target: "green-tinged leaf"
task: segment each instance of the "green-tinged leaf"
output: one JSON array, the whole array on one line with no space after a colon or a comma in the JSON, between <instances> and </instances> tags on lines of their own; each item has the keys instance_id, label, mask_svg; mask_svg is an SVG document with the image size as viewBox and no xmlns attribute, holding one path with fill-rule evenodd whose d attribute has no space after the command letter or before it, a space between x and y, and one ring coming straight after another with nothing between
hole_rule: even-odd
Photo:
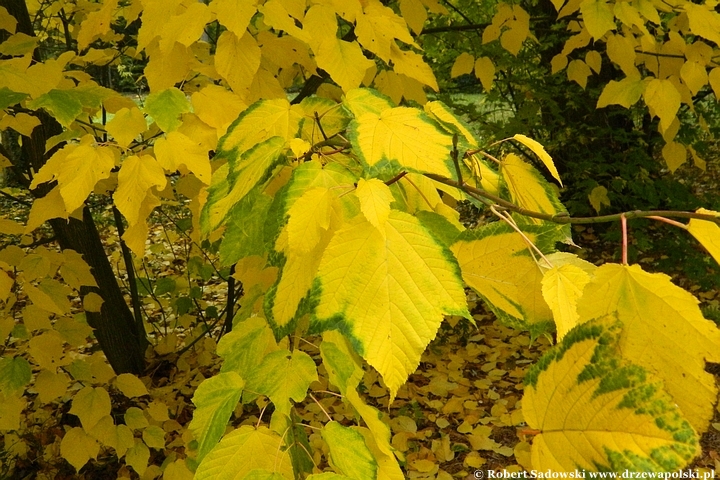
<instances>
[{"instance_id":1,"label":"green-tinged leaf","mask_svg":"<svg viewBox=\"0 0 720 480\"><path fill-rule=\"evenodd\" d=\"M12 288L14 284L14 280L3 270L0 269L0 302L6 302L10 294Z\"/></svg>"},{"instance_id":2,"label":"green-tinged leaf","mask_svg":"<svg viewBox=\"0 0 720 480\"><path fill-rule=\"evenodd\" d=\"M251 191L257 185L266 181L271 175L276 166L286 159L283 154L285 142L284 137L274 136L247 150L234 161L229 161L227 165L220 168L213 174L207 202L203 209L200 222L204 233L210 233L225 221L229 211ZM234 131L232 126L229 135L232 135Z\"/></svg>"},{"instance_id":3,"label":"green-tinged leaf","mask_svg":"<svg viewBox=\"0 0 720 480\"><path fill-rule=\"evenodd\" d=\"M383 419L383 415L380 411L364 402L357 392L357 386L365 373L355 353L351 351L346 341L338 331L328 331L323 333L323 341L320 347L322 358L332 384L337 386L342 394L358 412L365 422L375 439L375 445L384 455L393 457L393 450L390 444L390 427Z\"/></svg>"},{"instance_id":4,"label":"green-tinged leaf","mask_svg":"<svg viewBox=\"0 0 720 480\"><path fill-rule=\"evenodd\" d=\"M10 396L21 390L30 382L32 375L31 368L27 360L21 357L5 357L0 359L0 389L6 396Z\"/></svg>"},{"instance_id":5,"label":"green-tinged leaf","mask_svg":"<svg viewBox=\"0 0 720 480\"><path fill-rule=\"evenodd\" d=\"M97 458L100 446L97 444L96 440L86 433L82 428L74 427L65 434L60 445L60 454L78 471L91 459Z\"/></svg>"},{"instance_id":6,"label":"green-tinged leaf","mask_svg":"<svg viewBox=\"0 0 720 480\"><path fill-rule=\"evenodd\" d=\"M278 349L273 333L264 318L258 317L251 317L234 325L232 332L223 336L217 346L217 354L223 358L222 372L235 372L246 378L262 361L268 354Z\"/></svg>"},{"instance_id":7,"label":"green-tinged leaf","mask_svg":"<svg viewBox=\"0 0 720 480\"><path fill-rule=\"evenodd\" d=\"M274 137L280 137L286 142L298 134L303 119L301 106L291 105L286 99L261 100L247 108L229 128L227 133L219 142L216 158L229 158L232 165L232 172L238 172L243 164L243 154L257 145Z\"/></svg>"},{"instance_id":8,"label":"green-tinged leaf","mask_svg":"<svg viewBox=\"0 0 720 480\"><path fill-rule=\"evenodd\" d=\"M389 98L375 90L364 88L354 89L346 93L343 99L343 106L349 110L356 119L367 113L371 113L375 115L379 115L383 112L392 108L395 106Z\"/></svg>"},{"instance_id":9,"label":"green-tinged leaf","mask_svg":"<svg viewBox=\"0 0 720 480\"><path fill-rule=\"evenodd\" d=\"M93 331L91 327L84 322L83 314L79 314L77 318L62 317L56 320L54 324L54 330L59 333L62 338L69 344L74 347L78 347L86 345L88 342L88 337L93 336Z\"/></svg>"},{"instance_id":10,"label":"green-tinged leaf","mask_svg":"<svg viewBox=\"0 0 720 480\"><path fill-rule=\"evenodd\" d=\"M73 90L61 90L53 89L28 103L28 107L32 109L37 109L42 108L46 110L65 127L69 127L72 122L83 112L83 105L79 98L73 94Z\"/></svg>"},{"instance_id":11,"label":"green-tinged leaf","mask_svg":"<svg viewBox=\"0 0 720 480\"><path fill-rule=\"evenodd\" d=\"M287 451L283 450L283 438L265 427L254 428L250 426L243 426L225 436L205 458L198 468L195 475L195 480L228 480L241 479L253 470L262 469L279 474L287 480L294 479L290 457Z\"/></svg>"},{"instance_id":12,"label":"green-tinged leaf","mask_svg":"<svg viewBox=\"0 0 720 480\"><path fill-rule=\"evenodd\" d=\"M362 217L357 217L336 233L322 256L312 298L319 303L310 328L316 331L337 328L350 337L357 351L380 372L393 397L419 363L420 355L435 336L443 315L459 315L469 318L460 273L450 252L430 235L415 217L392 210L382 233Z\"/></svg>"},{"instance_id":13,"label":"green-tinged leaf","mask_svg":"<svg viewBox=\"0 0 720 480\"><path fill-rule=\"evenodd\" d=\"M19 32L8 37L0 45L0 53L9 56L21 56L34 51L38 41L37 37Z\"/></svg>"},{"instance_id":14,"label":"green-tinged leaf","mask_svg":"<svg viewBox=\"0 0 720 480\"><path fill-rule=\"evenodd\" d=\"M532 440L532 467L542 471L602 470L642 472L646 471L671 472L682 468L700 452L698 437L671 398L664 392L662 383L643 368L626 362L621 331L632 327L617 322L613 314L578 326L567 335L563 342L546 354L525 378L525 394L523 398L523 415L529 426L542 432Z\"/></svg>"},{"instance_id":15,"label":"green-tinged leaf","mask_svg":"<svg viewBox=\"0 0 720 480\"><path fill-rule=\"evenodd\" d=\"M603 206L607 207L611 206L610 200L608 196L608 191L606 187L602 186L596 186L591 192L588 196L588 198L594 210L599 213Z\"/></svg>"},{"instance_id":16,"label":"green-tinged leaf","mask_svg":"<svg viewBox=\"0 0 720 480\"><path fill-rule=\"evenodd\" d=\"M595 40L602 38L608 31L616 28L614 20L614 15L610 5L603 0L584 0L580 5L580 9L585 26Z\"/></svg>"},{"instance_id":17,"label":"green-tinged leaf","mask_svg":"<svg viewBox=\"0 0 720 480\"><path fill-rule=\"evenodd\" d=\"M448 220L448 218L443 215L429 211L417 211L415 215L426 229L438 238L446 247L450 247L457 239L457 238L464 229L458 228L457 225Z\"/></svg>"},{"instance_id":18,"label":"green-tinged leaf","mask_svg":"<svg viewBox=\"0 0 720 480\"><path fill-rule=\"evenodd\" d=\"M102 417L110 414L111 408L110 399L109 395L105 389L101 387L92 388L94 387L86 386L74 395L69 413L78 416L84 429L89 432Z\"/></svg>"},{"instance_id":19,"label":"green-tinged leaf","mask_svg":"<svg viewBox=\"0 0 720 480\"><path fill-rule=\"evenodd\" d=\"M378 480L403 480L406 478L395 455L391 450L387 452L380 449L377 442L378 438L377 433L365 428L355 429L361 433L369 450L375 459L378 467L377 472L377 476Z\"/></svg>"},{"instance_id":20,"label":"green-tinged leaf","mask_svg":"<svg viewBox=\"0 0 720 480\"><path fill-rule=\"evenodd\" d=\"M172 87L158 92L151 93L145 100L145 111L163 131L168 132L177 129L181 123L179 116L182 114L190 111L190 103L183 92L176 88Z\"/></svg>"},{"instance_id":21,"label":"green-tinged leaf","mask_svg":"<svg viewBox=\"0 0 720 480\"><path fill-rule=\"evenodd\" d=\"M155 425L151 425L144 429L142 433L142 438L145 443L148 447L154 448L162 451L165 447L165 431L160 427Z\"/></svg>"},{"instance_id":22,"label":"green-tinged leaf","mask_svg":"<svg viewBox=\"0 0 720 480\"><path fill-rule=\"evenodd\" d=\"M73 293L68 287L53 279L46 278L36 287L28 283L23 286L25 292L33 303L37 306L43 309L60 315L70 313L71 306L67 296Z\"/></svg>"},{"instance_id":23,"label":"green-tinged leaf","mask_svg":"<svg viewBox=\"0 0 720 480\"><path fill-rule=\"evenodd\" d=\"M150 456L150 452L148 448L142 440L136 438L135 445L127 450L125 457L125 463L134 469L141 477L145 472L147 468Z\"/></svg>"},{"instance_id":24,"label":"green-tinged leaf","mask_svg":"<svg viewBox=\"0 0 720 480\"><path fill-rule=\"evenodd\" d=\"M260 187L256 187L231 208L227 216L225 233L220 248L221 261L223 265L231 265L237 263L240 259L254 255L262 255L267 251L269 246L265 241L265 233L266 221L273 199L263 194Z\"/></svg>"},{"instance_id":25,"label":"green-tinged leaf","mask_svg":"<svg viewBox=\"0 0 720 480\"><path fill-rule=\"evenodd\" d=\"M359 200L361 212L369 222L381 231L390 214L390 207L393 197L389 187L383 182L374 178L369 180L359 179L355 193Z\"/></svg>"},{"instance_id":26,"label":"green-tinged leaf","mask_svg":"<svg viewBox=\"0 0 720 480\"><path fill-rule=\"evenodd\" d=\"M311 473L315 467L313 456L313 449L301 418L294 409L289 416L276 410L273 413L270 424L270 428L284 437L292 462L293 470L296 477Z\"/></svg>"},{"instance_id":27,"label":"green-tinged leaf","mask_svg":"<svg viewBox=\"0 0 720 480\"><path fill-rule=\"evenodd\" d=\"M562 187L562 182L552 159L545 149L540 143L521 134L515 134L513 138L533 151L546 167L551 174L560 184Z\"/></svg>"},{"instance_id":28,"label":"green-tinged leaf","mask_svg":"<svg viewBox=\"0 0 720 480\"><path fill-rule=\"evenodd\" d=\"M372 480L377 478L377 462L368 448L361 433L355 429L342 426L337 422L333 421L326 424L322 431L322 437L327 443L330 450L330 459L332 467L343 475L355 480Z\"/></svg>"},{"instance_id":29,"label":"green-tinged leaf","mask_svg":"<svg viewBox=\"0 0 720 480\"><path fill-rule=\"evenodd\" d=\"M350 120L346 110L341 108L341 104L326 98L315 96L304 98L299 106L303 111L303 116L301 137L313 145L342 131L346 128Z\"/></svg>"},{"instance_id":30,"label":"green-tinged leaf","mask_svg":"<svg viewBox=\"0 0 720 480\"><path fill-rule=\"evenodd\" d=\"M455 170L450 155L452 144L452 137L444 131L424 113L416 109L404 107L396 107L377 114L365 113L351 122L349 128L349 137L357 154L370 173L382 172L386 175L393 176L403 170L414 171L420 173L433 173L452 178Z\"/></svg>"},{"instance_id":31,"label":"green-tinged leaf","mask_svg":"<svg viewBox=\"0 0 720 480\"><path fill-rule=\"evenodd\" d=\"M289 250L287 230L283 231L276 241L275 250L284 253L277 265L282 267L281 275L277 283L267 294L265 307L266 313L279 336L291 329L295 319L307 312L308 304L304 301L312 285L324 251L333 235L337 226L337 213L334 209L331 218L332 222L312 250L306 253L295 250ZM354 178L340 166L331 164L324 168L317 162L308 162L294 170L292 179L283 193L279 194L276 202L271 211L271 218L279 223L283 222L287 212L305 192L315 188L322 188L334 191L341 195L340 201L345 219L359 214L359 209L353 195L342 195L342 191L352 191Z\"/></svg>"},{"instance_id":32,"label":"green-tinged leaf","mask_svg":"<svg viewBox=\"0 0 720 480\"><path fill-rule=\"evenodd\" d=\"M284 476L276 472L272 472L268 470L264 469L256 469L247 473L241 480L288 480Z\"/></svg>"},{"instance_id":33,"label":"green-tinged leaf","mask_svg":"<svg viewBox=\"0 0 720 480\"><path fill-rule=\"evenodd\" d=\"M546 331L553 318L552 313L543 298L541 289L542 271L530 253L524 239L504 222L498 222L473 230L469 230L461 234L458 240L451 248L457 259L461 269L464 281L486 301L489 307L504 323L517 328L525 328L536 334ZM524 232L530 241L537 241L537 234Z\"/></svg>"},{"instance_id":34,"label":"green-tinged leaf","mask_svg":"<svg viewBox=\"0 0 720 480\"><path fill-rule=\"evenodd\" d=\"M720 226L716 223L704 220L696 219L691 219L688 225L688 230L706 249L716 261L720 264ZM720 213L715 211L708 210L701 208L696 211L701 214L714 215L720 219Z\"/></svg>"},{"instance_id":35,"label":"green-tinged leaf","mask_svg":"<svg viewBox=\"0 0 720 480\"><path fill-rule=\"evenodd\" d=\"M136 407L129 407L124 416L125 423L129 428L139 430L146 428L149 424L148 420L142 410Z\"/></svg>"},{"instance_id":36,"label":"green-tinged leaf","mask_svg":"<svg viewBox=\"0 0 720 480\"><path fill-rule=\"evenodd\" d=\"M120 390L122 394L129 398L140 397L138 396L148 395L148 391L145 385L137 376L127 373L118 375L116 382L116 387Z\"/></svg>"},{"instance_id":37,"label":"green-tinged leaf","mask_svg":"<svg viewBox=\"0 0 720 480\"><path fill-rule=\"evenodd\" d=\"M646 273L638 265L626 266L615 264L605 264L596 270L594 279L586 286L578 305L580 322L615 312L624 326L619 342L623 357L634 363L656 373L664 382L666 389L692 426L699 432L704 431L713 416L713 406L718 394L713 376L705 371L705 362L720 362L720 331L714 323L704 319L698 306L698 300L688 292L672 284L669 277L663 274ZM648 339L652 339L653 348L647 348Z\"/></svg>"},{"instance_id":38,"label":"green-tinged leaf","mask_svg":"<svg viewBox=\"0 0 720 480\"><path fill-rule=\"evenodd\" d=\"M275 405L276 409L288 416L290 407L290 399L299 402L305 399L309 385L318 379L315 363L310 356L299 350L291 352L287 350L279 350L266 355L259 366L248 376L247 389L253 392L268 396Z\"/></svg>"},{"instance_id":39,"label":"green-tinged leaf","mask_svg":"<svg viewBox=\"0 0 720 480\"><path fill-rule=\"evenodd\" d=\"M8 87L4 86L0 90L0 109L5 109L10 106L17 104L24 100L28 95L25 93L20 93L10 90Z\"/></svg>"},{"instance_id":40,"label":"green-tinged leaf","mask_svg":"<svg viewBox=\"0 0 720 480\"><path fill-rule=\"evenodd\" d=\"M229 419L239 401L245 382L238 374L233 371L221 373L205 380L197 387L192 400L196 407L189 428L198 443L197 461L201 461L217 444L224 433Z\"/></svg>"}]
</instances>

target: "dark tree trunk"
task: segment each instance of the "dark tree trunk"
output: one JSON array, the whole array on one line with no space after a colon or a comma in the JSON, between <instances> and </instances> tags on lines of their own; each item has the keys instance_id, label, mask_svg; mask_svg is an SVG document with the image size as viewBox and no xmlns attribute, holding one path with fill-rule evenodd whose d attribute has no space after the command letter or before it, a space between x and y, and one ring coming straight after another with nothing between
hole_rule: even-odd
<instances>
[{"instance_id":1,"label":"dark tree trunk","mask_svg":"<svg viewBox=\"0 0 720 480\"><path fill-rule=\"evenodd\" d=\"M72 218L68 221L57 218L49 221L61 248L74 250L81 254L91 268L98 287L82 287L80 294L83 297L92 291L104 299L100 312L86 312L86 318L110 364L116 373L142 373L145 365L144 352L147 342L145 332L138 326L125 300L105 251L89 209L84 207L82 220ZM19 155L11 155L12 167L16 174L21 172L30 177L33 171L37 172L61 145L45 153L46 140L62 132L62 128L56 120L42 110L33 113L42 123L33 130L31 137L23 137ZM0 4L8 10L18 21L17 31L34 36L32 26L27 8L23 0L0 0ZM30 192L36 197L41 198L51 190L52 186L45 184ZM21 175L16 175L27 188L30 182Z\"/></svg>"}]
</instances>

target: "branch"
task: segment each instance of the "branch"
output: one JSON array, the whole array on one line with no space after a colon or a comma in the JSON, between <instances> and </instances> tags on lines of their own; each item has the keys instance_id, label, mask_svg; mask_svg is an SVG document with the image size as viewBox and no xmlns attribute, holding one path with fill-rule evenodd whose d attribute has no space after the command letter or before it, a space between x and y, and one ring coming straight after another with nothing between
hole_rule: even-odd
<instances>
[{"instance_id":1,"label":"branch","mask_svg":"<svg viewBox=\"0 0 720 480\"><path fill-rule=\"evenodd\" d=\"M663 210L653 210L647 211L637 210L608 215L603 215L591 217L572 217L565 213L553 215L526 209L483 190L466 185L462 185L456 181L437 174L425 173L426 177L449 186L457 188L472 196L492 200L498 206L525 216L561 224L588 224L614 222L623 219L644 218L660 216L674 218L682 218L706 220L720 225L720 217L714 215L683 211Z\"/></svg>"},{"instance_id":2,"label":"branch","mask_svg":"<svg viewBox=\"0 0 720 480\"><path fill-rule=\"evenodd\" d=\"M452 25L441 27L426 28L421 31L419 35L423 35L430 34L450 32L457 31L466 31L481 30L487 27L490 24L470 24L466 25Z\"/></svg>"}]
</instances>

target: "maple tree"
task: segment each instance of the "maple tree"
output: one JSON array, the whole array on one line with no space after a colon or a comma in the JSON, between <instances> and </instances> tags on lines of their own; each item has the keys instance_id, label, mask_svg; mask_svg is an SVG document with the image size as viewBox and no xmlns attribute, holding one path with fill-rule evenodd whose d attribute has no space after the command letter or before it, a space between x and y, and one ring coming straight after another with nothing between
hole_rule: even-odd
<instances>
[{"instance_id":1,"label":"maple tree","mask_svg":"<svg viewBox=\"0 0 720 480\"><path fill-rule=\"evenodd\" d=\"M213 1L38 3L5 0L1 1L0 96L4 108L1 164L35 197L26 220L1 219L0 232L20 240L0 250L1 337L7 340L0 364L0 428L18 438L23 410L64 399L80 423L66 428L58 447L60 454L78 471L107 447L140 475L197 478L402 478L401 454L391 440L388 418L360 394L366 372L376 370L393 401L446 317L471 319L465 286L470 286L503 323L539 337L557 330L558 343L527 372L521 415L535 434L530 461L535 469L671 471L686 466L699 452L698 435L707 429L718 393L704 362L719 362L720 331L700 313L697 299L662 276L626 263L595 266L557 248L558 243L572 244L569 224L652 217L685 229L720 261L718 212L635 211L601 217L573 218L560 201L558 191L534 165L563 185L553 160L540 143L520 133L489 144L441 102L428 100L424 88L439 90L436 75L419 52L426 16L448 13L433 0L402 0L395 10L379 2ZM718 92L714 50L703 39L718 43L713 25L720 18L710 5L679 3L658 15L655 5L586 1L555 5L561 15L577 15L567 26L573 34L552 64L556 71L593 37L628 78L607 83L597 106L630 105L643 98L668 143L662 154L673 170L687 148L676 141L680 102L692 107L699 90ZM212 352L211 333L222 317L193 282L216 276L227 281L228 301L216 354L223 358L219 373L205 378L177 362L192 387L193 417L180 439L186 458L169 457L161 469L148 467L151 449L164 449L168 432L182 430L161 399L112 415L110 393L132 399L150 394L142 374L149 330L155 354L167 355L179 348L177 332L160 334L143 318L139 296L173 313L176 329L188 334L184 351L201 341ZM134 278L148 252L152 212L187 198L187 226L167 242L188 244L187 276ZM516 56L530 39L530 17L521 6L501 3L482 36ZM132 295L131 311L118 285L88 203L101 196L110 196L125 271ZM322 377L350 406L352 423L328 416L323 423L302 424L296 405L307 403ZM112 65L140 62L149 93L137 102L113 89ZM475 72L486 89L492 86L493 59L461 53L451 74ZM233 412L251 403L274 406L269 419L226 431ZM498 220L467 230L454 207L461 200L486 210ZM568 76L582 86L601 57L598 52L568 63ZM43 223L49 223L62 252L40 246ZM101 355L78 353L93 334L113 370ZM242 307L234 305L235 282L242 284ZM532 154L529 162L509 147L512 143ZM68 300L75 290L82 300L82 312ZM683 34L689 45L680 50L674 37ZM299 346L303 341L315 348L315 358ZM194 361L201 366L212 362L200 353ZM643 49L638 58L626 54L637 46ZM306 428L320 431L310 442ZM209 261L216 250L221 267Z\"/></svg>"}]
</instances>

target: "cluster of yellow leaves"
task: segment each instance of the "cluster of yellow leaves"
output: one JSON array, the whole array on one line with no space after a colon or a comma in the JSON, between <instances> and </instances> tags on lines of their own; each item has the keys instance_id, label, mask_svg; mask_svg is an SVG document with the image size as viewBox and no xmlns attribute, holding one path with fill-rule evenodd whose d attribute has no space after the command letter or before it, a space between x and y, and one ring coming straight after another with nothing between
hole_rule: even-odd
<instances>
[{"instance_id":1,"label":"cluster of yellow leaves","mask_svg":"<svg viewBox=\"0 0 720 480\"><path fill-rule=\"evenodd\" d=\"M686 161L689 150L696 166L705 169L705 163L691 147L683 145L675 140L680 124L677 114L683 103L693 109L693 100L702 89L712 89L716 98L720 98L720 66L712 59L717 57L720 40L720 14L714 10L712 3L698 4L684 0L667 6L645 1L621 2L608 2L597 0L586 0L579 2L558 0L553 2L561 17L580 12L582 20L569 22L568 29L572 35L566 42L563 50L552 59L552 72L557 72L567 67L567 77L585 88L589 75L601 73L601 53L603 46L608 60L623 73L624 78L618 81L612 80L605 86L598 102L598 108L616 103L628 108L642 98L653 116L660 119L659 130L666 143L662 153L670 170L674 171ZM595 50L588 51L583 59L567 59L575 50L586 47L593 39ZM701 116L698 120L702 126L704 122Z\"/></svg>"}]
</instances>

